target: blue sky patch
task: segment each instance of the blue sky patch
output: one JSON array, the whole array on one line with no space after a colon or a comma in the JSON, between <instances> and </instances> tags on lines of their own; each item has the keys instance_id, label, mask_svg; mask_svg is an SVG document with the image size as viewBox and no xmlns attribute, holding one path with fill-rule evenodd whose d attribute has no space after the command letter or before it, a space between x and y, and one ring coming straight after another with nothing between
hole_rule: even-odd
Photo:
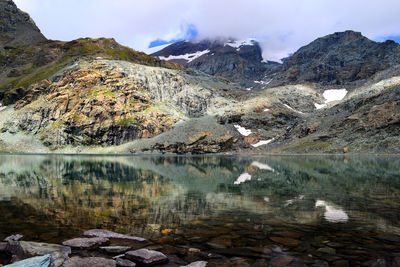
<instances>
[{"instance_id":1,"label":"blue sky patch","mask_svg":"<svg viewBox=\"0 0 400 267\"><path fill-rule=\"evenodd\" d=\"M157 39L151 42L148 48L150 48L159 46L167 44L171 44L177 42L195 38L198 34L197 28L192 24L191 24L187 26L186 32L183 38L168 40Z\"/></svg>"}]
</instances>

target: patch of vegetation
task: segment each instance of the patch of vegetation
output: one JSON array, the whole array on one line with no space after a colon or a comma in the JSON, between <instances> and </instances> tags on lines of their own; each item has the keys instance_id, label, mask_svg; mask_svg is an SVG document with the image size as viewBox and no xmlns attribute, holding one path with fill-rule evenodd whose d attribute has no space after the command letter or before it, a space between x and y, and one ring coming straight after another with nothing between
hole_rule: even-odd
<instances>
[{"instance_id":1,"label":"patch of vegetation","mask_svg":"<svg viewBox=\"0 0 400 267\"><path fill-rule=\"evenodd\" d=\"M137 124L135 117L132 117L128 118L122 118L118 123L118 125L124 126L125 125Z\"/></svg>"},{"instance_id":2,"label":"patch of vegetation","mask_svg":"<svg viewBox=\"0 0 400 267\"><path fill-rule=\"evenodd\" d=\"M88 93L89 96L94 97L98 96L99 95L114 97L116 97L116 96L115 92L112 92L110 88L108 88L105 86L98 86L93 89L93 90Z\"/></svg>"}]
</instances>

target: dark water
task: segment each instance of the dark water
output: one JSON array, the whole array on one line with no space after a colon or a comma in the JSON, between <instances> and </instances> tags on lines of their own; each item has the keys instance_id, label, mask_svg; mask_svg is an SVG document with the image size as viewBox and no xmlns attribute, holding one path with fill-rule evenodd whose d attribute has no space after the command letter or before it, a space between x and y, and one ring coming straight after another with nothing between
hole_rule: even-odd
<instances>
[{"instance_id":1,"label":"dark water","mask_svg":"<svg viewBox=\"0 0 400 267\"><path fill-rule=\"evenodd\" d=\"M230 260L252 265L265 263L277 256L288 255L295 258L291 264L325 266L347 261L352 266L367 264L379 266L391 266L396 256L400 256L400 157L316 157L312 156L272 157L228 156L202 157L179 157L121 156L115 157L81 156L44 156L0 155L0 238L20 232L28 240L59 243L69 238L78 236L86 229L101 228L145 237L162 246L175 247L189 247L224 255Z\"/></svg>"}]
</instances>

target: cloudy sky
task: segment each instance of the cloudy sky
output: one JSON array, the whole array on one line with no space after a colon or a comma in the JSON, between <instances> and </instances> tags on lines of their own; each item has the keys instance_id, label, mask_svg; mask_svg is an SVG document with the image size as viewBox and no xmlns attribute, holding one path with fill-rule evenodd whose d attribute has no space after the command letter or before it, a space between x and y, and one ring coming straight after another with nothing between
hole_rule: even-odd
<instances>
[{"instance_id":1,"label":"cloudy sky","mask_svg":"<svg viewBox=\"0 0 400 267\"><path fill-rule=\"evenodd\" d=\"M223 37L246 38L250 37L257 38L262 45L264 58L275 60L282 58L295 51L300 47L319 37L338 31L351 30L359 31L369 38L378 41L389 39L400 41L400 0L394 0L208 0L14 0L19 8L29 13L47 38L61 40L70 40L82 37L113 37L120 43L142 51L154 44L193 37L202 38Z\"/></svg>"}]
</instances>

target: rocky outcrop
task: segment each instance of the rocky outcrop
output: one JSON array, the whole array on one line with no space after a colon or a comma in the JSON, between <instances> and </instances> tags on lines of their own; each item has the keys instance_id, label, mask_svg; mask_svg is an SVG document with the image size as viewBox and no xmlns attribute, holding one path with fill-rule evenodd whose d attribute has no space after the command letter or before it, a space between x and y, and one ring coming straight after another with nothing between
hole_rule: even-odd
<instances>
[{"instance_id":1,"label":"rocky outcrop","mask_svg":"<svg viewBox=\"0 0 400 267\"><path fill-rule=\"evenodd\" d=\"M14 2L11 0L0 0L0 46L19 45L31 45L39 43L45 41L46 39L35 24L28 14L18 9Z\"/></svg>"},{"instance_id":2,"label":"rocky outcrop","mask_svg":"<svg viewBox=\"0 0 400 267\"><path fill-rule=\"evenodd\" d=\"M74 145L117 145L138 139L149 138L171 129L178 120L187 117L196 117L204 115L211 109L219 105L224 91L219 92L213 88L228 88L232 86L203 74L188 74L182 71L155 68L119 61L95 60L93 61L79 61L53 76L48 80L44 80L30 87L28 93L14 105L18 112L3 126L3 131L16 132L21 130L36 135L40 135L43 143L54 148L69 144Z\"/></svg>"},{"instance_id":3,"label":"rocky outcrop","mask_svg":"<svg viewBox=\"0 0 400 267\"><path fill-rule=\"evenodd\" d=\"M267 79L273 79L269 87L287 84L304 83L317 83L321 85L344 86L354 86L361 85L378 72L389 69L400 63L400 45L392 41L388 41L381 43L372 41L360 34L362 33L351 31L339 32L320 38L301 48L287 59L279 71L268 75Z\"/></svg>"}]
</instances>

